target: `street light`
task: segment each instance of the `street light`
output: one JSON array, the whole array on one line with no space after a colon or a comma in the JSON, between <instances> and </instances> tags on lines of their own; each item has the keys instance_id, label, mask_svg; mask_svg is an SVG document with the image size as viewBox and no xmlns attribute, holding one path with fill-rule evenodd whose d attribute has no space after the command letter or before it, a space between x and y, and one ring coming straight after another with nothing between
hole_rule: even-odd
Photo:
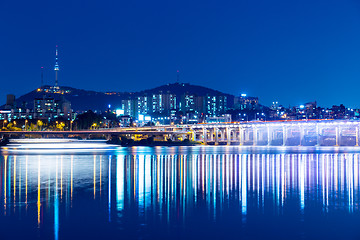
<instances>
[{"instance_id":1,"label":"street light","mask_svg":"<svg viewBox=\"0 0 360 240\"><path fill-rule=\"evenodd\" d=\"M266 115L263 113L260 115L264 116L264 121L266 121Z\"/></svg>"},{"instance_id":2,"label":"street light","mask_svg":"<svg viewBox=\"0 0 360 240\"><path fill-rule=\"evenodd\" d=\"M4 120L3 123L3 127L4 129L4 124L7 123L7 120Z\"/></svg>"},{"instance_id":3,"label":"street light","mask_svg":"<svg viewBox=\"0 0 360 240\"><path fill-rule=\"evenodd\" d=\"M248 115L244 113L244 118L246 115L247 119L247 123L249 120L248 119Z\"/></svg>"},{"instance_id":4,"label":"street light","mask_svg":"<svg viewBox=\"0 0 360 240\"><path fill-rule=\"evenodd\" d=\"M25 131L27 131L27 126L28 120L25 120Z\"/></svg>"}]
</instances>

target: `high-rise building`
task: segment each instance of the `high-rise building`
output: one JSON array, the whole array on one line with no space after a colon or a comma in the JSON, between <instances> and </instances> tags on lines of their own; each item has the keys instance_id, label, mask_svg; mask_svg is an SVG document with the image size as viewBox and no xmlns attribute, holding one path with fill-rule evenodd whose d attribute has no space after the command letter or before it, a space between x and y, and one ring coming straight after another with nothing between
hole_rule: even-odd
<instances>
[{"instance_id":1,"label":"high-rise building","mask_svg":"<svg viewBox=\"0 0 360 240\"><path fill-rule=\"evenodd\" d=\"M255 109L258 107L259 103L258 97L250 97L245 94L241 94L239 97L235 97L234 101L234 105L235 109L248 110Z\"/></svg>"},{"instance_id":2,"label":"high-rise building","mask_svg":"<svg viewBox=\"0 0 360 240\"><path fill-rule=\"evenodd\" d=\"M59 105L59 101L58 101L53 98L45 97L43 98L35 98L34 101L34 118L47 118L52 117L57 114L59 108L60 111Z\"/></svg>"}]
</instances>

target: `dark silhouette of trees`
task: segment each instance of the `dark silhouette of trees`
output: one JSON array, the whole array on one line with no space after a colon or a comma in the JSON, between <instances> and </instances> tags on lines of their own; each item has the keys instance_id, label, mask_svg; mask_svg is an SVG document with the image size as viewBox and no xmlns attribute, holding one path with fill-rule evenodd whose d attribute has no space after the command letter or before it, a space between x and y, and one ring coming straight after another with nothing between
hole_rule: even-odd
<instances>
[{"instance_id":1,"label":"dark silhouette of trees","mask_svg":"<svg viewBox=\"0 0 360 240\"><path fill-rule=\"evenodd\" d=\"M90 110L82 114L79 114L76 119L75 122L76 125L78 130L85 129L89 129L93 126L95 125L99 127L100 123L103 119L100 115L95 113Z\"/></svg>"}]
</instances>

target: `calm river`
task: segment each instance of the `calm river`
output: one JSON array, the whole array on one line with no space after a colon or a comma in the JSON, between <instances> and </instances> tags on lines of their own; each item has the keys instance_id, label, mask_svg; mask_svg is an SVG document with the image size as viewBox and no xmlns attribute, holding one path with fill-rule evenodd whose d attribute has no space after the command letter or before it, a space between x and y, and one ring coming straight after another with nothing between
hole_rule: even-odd
<instances>
[{"instance_id":1,"label":"calm river","mask_svg":"<svg viewBox=\"0 0 360 240\"><path fill-rule=\"evenodd\" d=\"M360 158L360 151L355 148L307 148L212 146L196 146L192 147L117 147L105 149L67 150L46 151L41 149L25 150L2 150L0 158L0 229L1 239L205 239L360 239Z\"/></svg>"}]
</instances>

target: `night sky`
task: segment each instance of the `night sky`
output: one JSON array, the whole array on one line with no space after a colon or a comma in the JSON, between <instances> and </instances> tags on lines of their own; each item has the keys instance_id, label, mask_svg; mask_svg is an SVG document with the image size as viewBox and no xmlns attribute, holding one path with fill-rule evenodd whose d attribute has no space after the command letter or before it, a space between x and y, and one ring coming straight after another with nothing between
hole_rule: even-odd
<instances>
[{"instance_id":1,"label":"night sky","mask_svg":"<svg viewBox=\"0 0 360 240\"><path fill-rule=\"evenodd\" d=\"M278 0L191 1L186 0L146 1L133 0L127 1L85 1L63 0L21 1L0 1L0 104L5 103L6 94L11 93L19 96L40 86L40 67L44 67L45 84L54 84L54 62L55 46L59 44L59 85L101 91L137 91L176 81L176 70L180 69L180 81L205 86L236 95L243 93L260 98L260 103L268 105L275 100L286 106L296 105L315 100L324 107L342 103L350 107L360 107L360 0L304 0L300 1Z\"/></svg>"}]
</instances>

